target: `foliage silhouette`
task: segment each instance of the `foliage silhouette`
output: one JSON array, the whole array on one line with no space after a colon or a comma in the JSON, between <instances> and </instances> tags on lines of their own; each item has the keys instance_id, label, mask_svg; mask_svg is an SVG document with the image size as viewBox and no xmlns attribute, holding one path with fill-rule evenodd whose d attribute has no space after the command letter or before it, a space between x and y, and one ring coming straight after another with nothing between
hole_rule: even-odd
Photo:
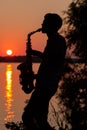
<instances>
[{"instance_id":1,"label":"foliage silhouette","mask_svg":"<svg viewBox=\"0 0 87 130\"><path fill-rule=\"evenodd\" d=\"M68 125L66 129L73 130L78 130L76 129L82 130L86 130L87 128L87 100L86 102L87 96L87 58L87 39L86 35L87 29L87 1L85 0L74 0L74 1L70 3L68 10L64 12L66 16L64 20L67 25L67 28L66 35L68 47L70 47L74 45L75 47L74 53L78 56L83 59L83 63L75 63L71 64L68 62L67 64L69 68L70 65L70 68L74 71L67 71L65 67L65 71L66 70L62 80L63 80L62 87L60 87L60 89L61 93L58 96L60 95L61 101L62 103L66 108L69 112L67 115L67 111L65 111L66 119L69 122L66 124L70 124L71 124L71 128L68 127Z\"/></svg>"},{"instance_id":2,"label":"foliage silhouette","mask_svg":"<svg viewBox=\"0 0 87 130\"><path fill-rule=\"evenodd\" d=\"M85 0L73 0L73 2L71 2L69 6L67 11L63 12L66 14L65 20L64 18L66 24L68 25L68 29L66 35L67 41L68 39L68 46L70 46L74 44L76 47L75 51L76 55L77 55L85 59L87 59L87 35L86 37L87 29L87 1Z\"/></svg>"}]
</instances>

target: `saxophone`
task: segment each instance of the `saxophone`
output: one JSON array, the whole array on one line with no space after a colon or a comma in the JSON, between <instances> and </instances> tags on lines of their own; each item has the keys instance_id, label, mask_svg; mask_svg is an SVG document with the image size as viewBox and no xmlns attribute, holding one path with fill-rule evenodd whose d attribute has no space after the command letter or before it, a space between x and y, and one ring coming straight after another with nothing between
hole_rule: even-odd
<instances>
[{"instance_id":1,"label":"saxophone","mask_svg":"<svg viewBox=\"0 0 87 130\"><path fill-rule=\"evenodd\" d=\"M39 32L43 29L40 28L38 29L37 30L32 32L28 34L27 38L26 47L26 58L25 62L22 63L17 66L17 69L20 70L21 74L20 72L19 79L20 83L22 86L22 90L27 94L31 93L34 88L35 88L34 85L34 81L35 77L32 66L32 51L31 42L31 38L30 38L34 33Z\"/></svg>"}]
</instances>

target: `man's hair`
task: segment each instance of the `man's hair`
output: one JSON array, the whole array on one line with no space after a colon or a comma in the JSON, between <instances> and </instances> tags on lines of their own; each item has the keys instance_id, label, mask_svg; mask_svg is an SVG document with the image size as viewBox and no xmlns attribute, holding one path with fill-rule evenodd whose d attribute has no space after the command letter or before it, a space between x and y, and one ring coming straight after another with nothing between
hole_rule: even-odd
<instances>
[{"instance_id":1,"label":"man's hair","mask_svg":"<svg viewBox=\"0 0 87 130\"><path fill-rule=\"evenodd\" d=\"M44 16L45 20L47 20L48 21L50 25L55 26L53 27L57 28L58 31L61 27L62 25L62 19L58 14L54 13L48 13Z\"/></svg>"}]
</instances>

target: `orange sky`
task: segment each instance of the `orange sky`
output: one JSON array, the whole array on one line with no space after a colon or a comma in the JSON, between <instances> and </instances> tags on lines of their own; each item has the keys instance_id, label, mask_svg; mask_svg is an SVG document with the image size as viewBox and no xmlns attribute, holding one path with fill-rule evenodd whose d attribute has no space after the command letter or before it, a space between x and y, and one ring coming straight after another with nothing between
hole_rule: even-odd
<instances>
[{"instance_id":1,"label":"orange sky","mask_svg":"<svg viewBox=\"0 0 87 130\"><path fill-rule=\"evenodd\" d=\"M67 8L70 2L72 2L72 0L0 0L0 56L5 56L6 54L6 50L11 49L13 50L13 55L25 55L26 44L27 36L28 33L37 29L42 26L41 25L43 20L44 15L49 12L52 12L60 14L62 17L62 12L63 10L67 10ZM45 42L47 37L46 36L46 35L39 33L35 33L37 34L32 35L31 40L33 50L34 49L41 50L41 52L44 48L46 42Z\"/></svg>"}]
</instances>

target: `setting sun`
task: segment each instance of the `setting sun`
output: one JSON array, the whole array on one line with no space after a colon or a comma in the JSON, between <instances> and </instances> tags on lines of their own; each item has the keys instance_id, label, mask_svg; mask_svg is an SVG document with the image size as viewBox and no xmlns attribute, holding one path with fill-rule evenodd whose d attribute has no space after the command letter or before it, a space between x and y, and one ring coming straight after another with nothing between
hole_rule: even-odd
<instances>
[{"instance_id":1,"label":"setting sun","mask_svg":"<svg viewBox=\"0 0 87 130\"><path fill-rule=\"evenodd\" d=\"M8 50L7 49L6 54L10 56L10 54L11 56L13 52L12 51L12 50Z\"/></svg>"}]
</instances>

